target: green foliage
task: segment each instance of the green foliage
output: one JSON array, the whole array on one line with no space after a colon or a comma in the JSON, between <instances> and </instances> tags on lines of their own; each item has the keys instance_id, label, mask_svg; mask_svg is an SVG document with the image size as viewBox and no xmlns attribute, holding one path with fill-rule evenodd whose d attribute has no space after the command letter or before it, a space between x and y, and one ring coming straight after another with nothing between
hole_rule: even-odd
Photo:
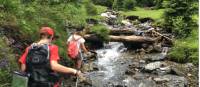
<instances>
[{"instance_id":1,"label":"green foliage","mask_svg":"<svg viewBox=\"0 0 200 87\"><path fill-rule=\"evenodd\" d=\"M112 7L114 10L121 10L123 6L123 1L121 0L114 0Z\"/></svg>"},{"instance_id":2,"label":"green foliage","mask_svg":"<svg viewBox=\"0 0 200 87\"><path fill-rule=\"evenodd\" d=\"M94 25L91 29L91 32L95 33L98 37L100 37L101 40L107 42L109 39L109 31L110 33L109 29L106 28L106 26L99 24L98 25Z\"/></svg>"},{"instance_id":3,"label":"green foliage","mask_svg":"<svg viewBox=\"0 0 200 87\"><path fill-rule=\"evenodd\" d=\"M114 0L92 0L93 3L99 5L106 6L111 8Z\"/></svg>"},{"instance_id":4,"label":"green foliage","mask_svg":"<svg viewBox=\"0 0 200 87\"><path fill-rule=\"evenodd\" d=\"M169 56L171 60L175 60L175 61L183 63L187 62L191 62L197 65L198 65L198 32L197 28L192 32L191 36L184 39L179 39L175 41L175 45L172 49L169 54Z\"/></svg>"},{"instance_id":5,"label":"green foliage","mask_svg":"<svg viewBox=\"0 0 200 87\"><path fill-rule=\"evenodd\" d=\"M163 0L156 0L155 3L155 7L158 9L164 7L163 4Z\"/></svg>"},{"instance_id":6,"label":"green foliage","mask_svg":"<svg viewBox=\"0 0 200 87\"><path fill-rule=\"evenodd\" d=\"M8 39L7 38L0 35L0 44L1 42L0 47L0 79L1 77L0 82L1 87L10 87L10 84L12 80L12 76L11 74L13 71L18 69L17 66L16 58L15 55L11 49L7 44L8 43Z\"/></svg>"},{"instance_id":7,"label":"green foliage","mask_svg":"<svg viewBox=\"0 0 200 87\"><path fill-rule=\"evenodd\" d=\"M168 31L172 32L176 34L176 36L183 37L187 37L191 33L192 29L193 28L195 23L194 23L192 19L192 15L196 12L195 9L196 9L196 5L194 5L194 1L182 0L170 0L167 5L167 9L166 9L164 17L165 21L165 24L164 24L167 30Z\"/></svg>"},{"instance_id":8,"label":"green foliage","mask_svg":"<svg viewBox=\"0 0 200 87\"><path fill-rule=\"evenodd\" d=\"M134 0L124 0L123 3L123 8L128 10L132 10L135 6L136 5L136 1Z\"/></svg>"},{"instance_id":9,"label":"green foliage","mask_svg":"<svg viewBox=\"0 0 200 87\"><path fill-rule=\"evenodd\" d=\"M91 0L87 0L85 6L86 10L88 15L97 15L97 9L93 3L91 2L89 1Z\"/></svg>"},{"instance_id":10,"label":"green foliage","mask_svg":"<svg viewBox=\"0 0 200 87\"><path fill-rule=\"evenodd\" d=\"M136 0L138 5L144 7L154 7L154 5L157 9L158 8L162 7L162 4L163 0Z\"/></svg>"},{"instance_id":11,"label":"green foliage","mask_svg":"<svg viewBox=\"0 0 200 87\"><path fill-rule=\"evenodd\" d=\"M114 10L131 10L135 7L136 3L136 1L134 0L114 0L112 7Z\"/></svg>"},{"instance_id":12,"label":"green foliage","mask_svg":"<svg viewBox=\"0 0 200 87\"><path fill-rule=\"evenodd\" d=\"M3 8L3 10L0 10L0 25L2 26L6 25L11 26L15 26L19 28L21 36L28 40L29 39L32 41L37 41L39 36L38 32L41 26L48 26L53 28L59 37L60 38L53 42L59 46L59 50L60 56L64 57L64 58L68 57L65 54L66 49L66 45L65 42L67 38L67 32L63 31L65 30L65 22L66 22L70 23L73 28L77 28L82 27L86 25L86 21L85 21L88 15L87 16L86 10L83 4L79 2L78 1L78 5L75 1L66 0L68 1L62 3L62 1L67 1L65 0L27 0L24 3L23 0L0 0L1 4L0 4ZM52 4L50 3L44 3L51 1L61 1L61 2Z\"/></svg>"},{"instance_id":13,"label":"green foliage","mask_svg":"<svg viewBox=\"0 0 200 87\"><path fill-rule=\"evenodd\" d=\"M186 25L188 24L185 24L183 17L184 16L179 16L177 17L172 17L171 21L172 19L172 24L173 28L172 33L177 37L187 37L187 35L189 35L191 31L190 29L193 29L189 26Z\"/></svg>"}]
</instances>

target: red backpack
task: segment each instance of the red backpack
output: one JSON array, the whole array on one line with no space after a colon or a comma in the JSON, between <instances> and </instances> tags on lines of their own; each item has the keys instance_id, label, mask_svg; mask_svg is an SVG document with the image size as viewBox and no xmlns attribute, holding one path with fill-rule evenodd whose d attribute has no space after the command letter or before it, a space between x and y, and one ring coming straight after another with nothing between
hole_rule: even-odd
<instances>
[{"instance_id":1,"label":"red backpack","mask_svg":"<svg viewBox=\"0 0 200 87\"><path fill-rule=\"evenodd\" d=\"M68 56L72 59L76 59L76 58L78 55L79 50L78 45L78 41L80 38L77 39L77 41L74 37L74 34L71 41L69 41L68 46L67 52Z\"/></svg>"}]
</instances>

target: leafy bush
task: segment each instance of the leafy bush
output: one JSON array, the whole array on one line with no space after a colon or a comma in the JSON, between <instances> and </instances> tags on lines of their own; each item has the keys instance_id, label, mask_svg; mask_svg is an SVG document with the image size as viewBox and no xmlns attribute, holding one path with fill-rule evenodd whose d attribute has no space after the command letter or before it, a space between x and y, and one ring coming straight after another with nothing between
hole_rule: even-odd
<instances>
[{"instance_id":1,"label":"leafy bush","mask_svg":"<svg viewBox=\"0 0 200 87\"><path fill-rule=\"evenodd\" d=\"M123 1L121 0L114 0L112 7L112 9L117 10L121 10L123 6Z\"/></svg>"},{"instance_id":2,"label":"leafy bush","mask_svg":"<svg viewBox=\"0 0 200 87\"><path fill-rule=\"evenodd\" d=\"M73 28L82 27L86 25L86 21L85 21L88 15L87 16L86 10L83 4L79 5L78 5L71 0L67 0L70 3L58 3L56 4L40 3L41 0L29 0L27 2L23 2L20 0L0 0L0 4L2 5L3 9L4 10L0 10L0 24L1 26L6 25L10 26L9 25L18 27L20 30L21 36L28 40L29 39L32 41L38 40L39 34L38 36L38 31L41 26L47 26L51 27L55 30L56 34L56 35L60 35L59 39L53 42L55 43L60 47L59 51L62 57L66 58L67 56L65 55L66 47L65 43L67 36L67 32L63 31L65 30L65 22L69 22L72 26ZM47 0L42 0L43 1L49 1ZM62 0L65 1L67 1L66 0ZM6 7L5 9L3 8Z\"/></svg>"},{"instance_id":3,"label":"leafy bush","mask_svg":"<svg viewBox=\"0 0 200 87\"><path fill-rule=\"evenodd\" d=\"M155 7L158 9L164 7L163 4L163 0L156 0L155 3Z\"/></svg>"},{"instance_id":4,"label":"leafy bush","mask_svg":"<svg viewBox=\"0 0 200 87\"><path fill-rule=\"evenodd\" d=\"M154 0L137 0L137 4L143 7L151 7L155 5L154 2Z\"/></svg>"},{"instance_id":5,"label":"leafy bush","mask_svg":"<svg viewBox=\"0 0 200 87\"><path fill-rule=\"evenodd\" d=\"M112 7L114 10L130 10L134 8L135 7L136 1L134 0L114 0Z\"/></svg>"},{"instance_id":6,"label":"leafy bush","mask_svg":"<svg viewBox=\"0 0 200 87\"><path fill-rule=\"evenodd\" d=\"M113 1L115 0L92 0L92 1L94 4L106 6L111 8L113 4Z\"/></svg>"},{"instance_id":7,"label":"leafy bush","mask_svg":"<svg viewBox=\"0 0 200 87\"><path fill-rule=\"evenodd\" d=\"M12 80L12 74L11 74L13 71L18 69L18 68L15 55L11 49L7 44L6 42L8 42L8 39L7 38L0 35L0 79L1 77L0 81L0 85L3 87L10 87L10 84Z\"/></svg>"},{"instance_id":8,"label":"leafy bush","mask_svg":"<svg viewBox=\"0 0 200 87\"><path fill-rule=\"evenodd\" d=\"M191 33L192 29L193 28L195 23L194 23L192 19L192 16L195 12L195 8L197 8L193 6L194 2L192 1L188 2L187 0L170 0L167 5L167 9L166 9L164 18L165 20L165 29L170 32L172 32L179 35L176 35L182 37L187 37Z\"/></svg>"},{"instance_id":9,"label":"leafy bush","mask_svg":"<svg viewBox=\"0 0 200 87\"><path fill-rule=\"evenodd\" d=\"M97 13L97 9L93 3L91 2L89 1L91 0L88 0L85 5L86 10L88 15L96 15Z\"/></svg>"},{"instance_id":10,"label":"leafy bush","mask_svg":"<svg viewBox=\"0 0 200 87\"><path fill-rule=\"evenodd\" d=\"M123 3L123 8L128 10L132 10L135 6L136 5L136 1L134 0L124 0Z\"/></svg>"},{"instance_id":11,"label":"leafy bush","mask_svg":"<svg viewBox=\"0 0 200 87\"><path fill-rule=\"evenodd\" d=\"M198 36L197 27L196 30L193 31L191 36L187 38L183 39L179 39L175 41L175 45L172 49L169 54L170 59L175 61L183 63L187 62L191 62L197 65L198 65Z\"/></svg>"},{"instance_id":12,"label":"leafy bush","mask_svg":"<svg viewBox=\"0 0 200 87\"><path fill-rule=\"evenodd\" d=\"M106 42L107 41L109 40L109 29L106 28L106 26L99 24L97 25L93 25L95 26L91 27L91 32L95 33L98 37L100 37L101 40Z\"/></svg>"}]
</instances>

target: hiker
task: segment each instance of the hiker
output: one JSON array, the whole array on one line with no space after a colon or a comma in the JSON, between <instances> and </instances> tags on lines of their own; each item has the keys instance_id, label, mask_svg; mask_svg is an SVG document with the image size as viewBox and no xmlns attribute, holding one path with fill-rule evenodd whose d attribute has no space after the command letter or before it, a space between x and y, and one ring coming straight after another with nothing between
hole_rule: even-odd
<instances>
[{"instance_id":1,"label":"hiker","mask_svg":"<svg viewBox=\"0 0 200 87\"><path fill-rule=\"evenodd\" d=\"M81 36L81 33L82 29L76 29L68 39L67 42L67 48L68 46L67 51L67 53L71 60L72 59L75 63L75 65L76 69L80 69L82 64L83 58L83 56L81 52L83 50L86 55L91 55L91 54L86 48L84 44L85 43L85 39Z\"/></svg>"},{"instance_id":2,"label":"hiker","mask_svg":"<svg viewBox=\"0 0 200 87\"><path fill-rule=\"evenodd\" d=\"M66 74L70 74L75 75L80 77L82 75L81 71L61 65L58 63L59 59L58 48L56 45L52 44L51 43L54 38L54 30L49 27L42 27L40 30L40 39L39 41L34 43L30 46L28 46L23 54L19 60L19 61L21 64L21 71L25 72L28 74L30 74L28 85L30 85L27 87L59 87L59 77L57 72Z\"/></svg>"}]
</instances>

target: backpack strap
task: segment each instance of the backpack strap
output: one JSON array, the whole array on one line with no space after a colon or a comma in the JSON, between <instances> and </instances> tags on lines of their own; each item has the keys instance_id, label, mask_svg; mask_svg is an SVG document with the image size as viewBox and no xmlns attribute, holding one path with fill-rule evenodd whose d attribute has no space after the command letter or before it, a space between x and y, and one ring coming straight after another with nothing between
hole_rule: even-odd
<instances>
[{"instance_id":1,"label":"backpack strap","mask_svg":"<svg viewBox=\"0 0 200 87\"><path fill-rule=\"evenodd\" d=\"M47 59L50 60L50 45L49 44L45 44L47 45L48 56L47 54Z\"/></svg>"},{"instance_id":2,"label":"backpack strap","mask_svg":"<svg viewBox=\"0 0 200 87\"><path fill-rule=\"evenodd\" d=\"M47 45L47 49L48 53L47 58L49 61L50 57L50 48L51 44L47 43L48 44L43 44L40 46L44 45L43 46ZM38 45L35 43L33 43L30 47L28 52L36 46Z\"/></svg>"},{"instance_id":3,"label":"backpack strap","mask_svg":"<svg viewBox=\"0 0 200 87\"><path fill-rule=\"evenodd\" d=\"M75 39L74 35L72 35L72 39L75 41L77 41L82 38L83 37L81 37L77 39Z\"/></svg>"}]
</instances>

